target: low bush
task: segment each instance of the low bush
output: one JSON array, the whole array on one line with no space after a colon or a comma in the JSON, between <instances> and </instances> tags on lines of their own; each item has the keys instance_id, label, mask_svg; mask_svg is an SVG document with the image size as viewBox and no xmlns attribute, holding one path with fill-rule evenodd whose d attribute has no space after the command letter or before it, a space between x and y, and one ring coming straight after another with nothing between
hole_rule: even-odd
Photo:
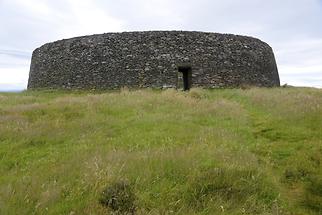
<instances>
[{"instance_id":1,"label":"low bush","mask_svg":"<svg viewBox=\"0 0 322 215\"><path fill-rule=\"evenodd\" d=\"M124 214L134 214L135 208L135 196L131 187L127 182L123 181L118 181L120 182L115 182L110 185L106 188L103 191L99 200L100 203L104 206L108 207L114 211L117 212Z\"/></svg>"}]
</instances>

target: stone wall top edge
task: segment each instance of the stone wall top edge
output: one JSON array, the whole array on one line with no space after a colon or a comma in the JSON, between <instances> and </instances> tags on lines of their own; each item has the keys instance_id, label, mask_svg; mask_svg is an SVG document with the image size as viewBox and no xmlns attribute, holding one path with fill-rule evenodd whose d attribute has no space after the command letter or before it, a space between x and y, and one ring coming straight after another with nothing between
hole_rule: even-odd
<instances>
[{"instance_id":1,"label":"stone wall top edge","mask_svg":"<svg viewBox=\"0 0 322 215\"><path fill-rule=\"evenodd\" d=\"M207 35L214 35L228 37L239 39L245 39L258 42L264 44L270 48L271 48L267 43L257 38L249 36L233 34L229 33L206 32L202 31L193 31L173 30L157 30L153 31L134 31L114 32L104 33L100 34L96 34L80 36L69 38L59 40L43 44L43 45L35 49L34 51L41 49L46 46L51 45L63 43L69 41L75 41L84 39L93 37L92 38L110 35L120 35L118 36L127 35L132 35L130 34L137 35L141 34L143 35L147 35L152 34L150 35L157 34L183 34L190 35L194 34Z\"/></svg>"}]
</instances>

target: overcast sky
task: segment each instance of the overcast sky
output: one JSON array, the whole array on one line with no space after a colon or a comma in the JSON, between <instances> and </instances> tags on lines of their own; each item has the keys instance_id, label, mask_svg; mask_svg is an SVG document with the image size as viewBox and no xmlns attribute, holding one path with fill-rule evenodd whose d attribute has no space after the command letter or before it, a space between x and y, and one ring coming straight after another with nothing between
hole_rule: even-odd
<instances>
[{"instance_id":1,"label":"overcast sky","mask_svg":"<svg viewBox=\"0 0 322 215\"><path fill-rule=\"evenodd\" d=\"M282 85L286 83L290 85L322 87L322 0L271 0L267 1L261 0L0 0L0 91L25 89L27 85L31 55L33 50L45 43L65 38L84 35L111 32L153 30L188 30L227 33L246 35L257 37L271 45L275 53Z\"/></svg>"}]
</instances>

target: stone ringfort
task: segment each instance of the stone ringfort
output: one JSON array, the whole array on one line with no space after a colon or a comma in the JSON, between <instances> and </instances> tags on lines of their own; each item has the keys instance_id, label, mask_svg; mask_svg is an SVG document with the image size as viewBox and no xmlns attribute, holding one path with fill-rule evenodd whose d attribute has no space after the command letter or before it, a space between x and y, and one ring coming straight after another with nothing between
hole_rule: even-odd
<instances>
[{"instance_id":1,"label":"stone ringfort","mask_svg":"<svg viewBox=\"0 0 322 215\"><path fill-rule=\"evenodd\" d=\"M270 87L279 86L280 82L275 58L271 47L257 38L227 34L181 31L147 31L145 32L134 32L110 33L72 38L45 44L33 51L28 84L28 89L116 89L124 87L135 88L149 87L154 88L174 88L187 90L193 87L215 88L228 87L239 87L244 85Z\"/></svg>"}]
</instances>

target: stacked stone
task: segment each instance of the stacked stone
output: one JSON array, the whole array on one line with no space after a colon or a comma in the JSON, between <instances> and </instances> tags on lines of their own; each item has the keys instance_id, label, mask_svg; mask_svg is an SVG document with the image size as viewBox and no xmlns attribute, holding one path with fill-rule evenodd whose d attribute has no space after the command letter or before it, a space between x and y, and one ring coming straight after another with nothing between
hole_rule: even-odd
<instances>
[{"instance_id":1,"label":"stacked stone","mask_svg":"<svg viewBox=\"0 0 322 215\"><path fill-rule=\"evenodd\" d=\"M117 89L122 87L137 88L148 87L157 88L170 87L177 88L180 84L178 67L183 66L191 67L192 79L192 87L218 88L223 87L237 87L245 85L271 87L280 85L278 72L274 55L270 46L256 38L227 34L179 31L148 31L142 32L109 33L66 39L46 44L37 49L33 52L28 85L28 89Z\"/></svg>"}]
</instances>

